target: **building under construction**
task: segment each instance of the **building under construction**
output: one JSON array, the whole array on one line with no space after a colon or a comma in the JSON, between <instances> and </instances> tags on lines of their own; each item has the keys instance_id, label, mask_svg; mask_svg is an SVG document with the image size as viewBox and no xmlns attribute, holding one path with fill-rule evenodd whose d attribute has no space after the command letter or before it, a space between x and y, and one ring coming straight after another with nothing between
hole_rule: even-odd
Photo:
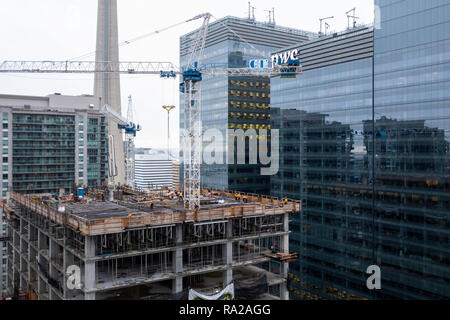
<instances>
[{"instance_id":1,"label":"building under construction","mask_svg":"<svg viewBox=\"0 0 450 320\"><path fill-rule=\"evenodd\" d=\"M2 206L7 220L8 292L14 296L26 295L30 299L48 300L117 299L187 299L187 292L191 288L206 295L216 294L231 282L235 285L235 299L288 299L287 278L289 261L296 260L296 254L289 253L289 215L301 212L301 202L247 194L203 190L201 197L201 210L188 210L184 208L182 195L168 190L144 193L132 190L122 189L115 192L115 201L108 203L105 190L93 190L82 196L54 197L50 195L22 195L11 192L9 201ZM81 270L79 286L70 286L74 275L67 271L73 269Z\"/></svg>"}]
</instances>

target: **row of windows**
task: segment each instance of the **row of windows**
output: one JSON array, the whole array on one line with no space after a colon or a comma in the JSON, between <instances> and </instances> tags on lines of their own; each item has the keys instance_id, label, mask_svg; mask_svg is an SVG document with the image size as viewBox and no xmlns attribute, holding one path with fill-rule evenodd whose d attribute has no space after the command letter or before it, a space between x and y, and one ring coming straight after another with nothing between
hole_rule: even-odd
<instances>
[{"instance_id":1,"label":"row of windows","mask_svg":"<svg viewBox=\"0 0 450 320\"><path fill-rule=\"evenodd\" d=\"M233 97L248 98L255 98L266 99L270 99L270 93L258 92L254 92L235 90L229 90L229 95Z\"/></svg>"},{"instance_id":2,"label":"row of windows","mask_svg":"<svg viewBox=\"0 0 450 320\"><path fill-rule=\"evenodd\" d=\"M230 101L229 103L229 107L231 108L254 109L261 109L266 110L270 109L270 104L258 103L249 102L239 101Z\"/></svg>"},{"instance_id":3,"label":"row of windows","mask_svg":"<svg viewBox=\"0 0 450 320\"><path fill-rule=\"evenodd\" d=\"M248 88L247 87L255 88L259 88L263 89L270 90L270 83L268 82L257 82L259 81L251 82L230 80L229 83L230 86L235 86Z\"/></svg>"},{"instance_id":4,"label":"row of windows","mask_svg":"<svg viewBox=\"0 0 450 320\"><path fill-rule=\"evenodd\" d=\"M238 113L232 112L230 112L229 115L229 119L253 119L266 120L270 120L270 114L248 113L244 113L236 112Z\"/></svg>"},{"instance_id":5,"label":"row of windows","mask_svg":"<svg viewBox=\"0 0 450 320\"><path fill-rule=\"evenodd\" d=\"M233 123L229 123L228 125L228 129L243 129L245 130L250 129L254 129L258 130L261 129L266 130L270 130L271 128L271 126L266 124L248 124L244 123L244 124L239 123L237 124Z\"/></svg>"}]
</instances>

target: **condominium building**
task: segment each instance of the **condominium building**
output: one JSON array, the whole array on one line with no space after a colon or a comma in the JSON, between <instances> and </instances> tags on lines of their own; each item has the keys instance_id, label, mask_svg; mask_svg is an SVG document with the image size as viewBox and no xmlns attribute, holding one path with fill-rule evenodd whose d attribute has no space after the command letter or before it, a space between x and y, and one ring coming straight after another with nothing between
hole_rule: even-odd
<instances>
[{"instance_id":1,"label":"condominium building","mask_svg":"<svg viewBox=\"0 0 450 320\"><path fill-rule=\"evenodd\" d=\"M0 112L2 116L2 191L0 195L0 199L6 199L8 189L21 193L68 193L72 191L75 183L88 187L101 185L105 181L107 173L107 122L104 114L98 109L98 101L92 96L64 96L57 93L46 97L28 96L0 95Z\"/></svg>"}]
</instances>

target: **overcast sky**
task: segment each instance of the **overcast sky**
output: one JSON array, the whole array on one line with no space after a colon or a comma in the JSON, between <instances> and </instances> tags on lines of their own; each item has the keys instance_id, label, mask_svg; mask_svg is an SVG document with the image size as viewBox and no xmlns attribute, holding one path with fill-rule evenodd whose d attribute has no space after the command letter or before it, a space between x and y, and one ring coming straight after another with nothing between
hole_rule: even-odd
<instances>
[{"instance_id":1,"label":"overcast sky","mask_svg":"<svg viewBox=\"0 0 450 320\"><path fill-rule=\"evenodd\" d=\"M95 50L97 0L0 0L0 60L67 60ZM136 147L165 148L167 139L167 113L162 108L162 104L175 104L177 109L171 113L171 147L178 147L178 80L161 80L158 76L140 75L122 75L121 79L122 113L126 116L129 94L133 97L136 117L143 128L136 139ZM118 0L119 38L120 42L184 21L202 12L211 12L217 19L226 16L248 17L248 1L238 0L215 1L199 0L186 1L174 0L157 1L151 0ZM333 20L328 21L332 30L341 31L347 27L347 19L345 12L356 6L359 18L358 22L364 24L373 22L373 0L252 0L252 6L256 7L255 14L257 21L268 21L268 14L265 10L275 9L275 20L278 25L319 32L319 18L334 16ZM0 74L0 94L45 95L57 92L69 95L93 94L93 76L86 75L16 74ZM150 37L120 48L120 61L169 61L179 65L179 36L200 27L200 20L180 26L156 36ZM94 60L94 55L85 60Z\"/></svg>"}]
</instances>

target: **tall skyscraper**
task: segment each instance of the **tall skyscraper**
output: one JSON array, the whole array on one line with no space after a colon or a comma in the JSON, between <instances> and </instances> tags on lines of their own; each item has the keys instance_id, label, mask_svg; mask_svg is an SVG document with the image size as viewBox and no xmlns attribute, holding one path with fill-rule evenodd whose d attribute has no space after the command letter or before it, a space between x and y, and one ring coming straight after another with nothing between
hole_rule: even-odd
<instances>
[{"instance_id":1,"label":"tall skyscraper","mask_svg":"<svg viewBox=\"0 0 450 320\"><path fill-rule=\"evenodd\" d=\"M299 253L299 260L290 265L292 298L309 299L448 299L450 295L449 225L450 211L450 130L450 77L448 72L450 63L450 1L392 0L377 0L376 4L382 21L373 27L359 27L298 45L304 73L296 79L273 78L271 82L272 129L280 129L280 171L271 180L272 195L302 200L303 213L291 221L290 249ZM371 264L381 267L381 290L368 290L366 270Z\"/></svg>"},{"instance_id":2,"label":"tall skyscraper","mask_svg":"<svg viewBox=\"0 0 450 320\"><path fill-rule=\"evenodd\" d=\"M115 61L119 61L118 30L117 5L117 0L98 0L98 7L97 30L96 55L96 62ZM96 73L94 81L94 96L100 100L100 107L106 104L121 115L120 75L119 72L111 73ZM125 180L124 158L123 145L123 136L116 123L112 120L108 120L108 126L109 134L114 137L114 150L116 162L117 175L114 179L116 184L119 183L124 184Z\"/></svg>"},{"instance_id":3,"label":"tall skyscraper","mask_svg":"<svg viewBox=\"0 0 450 320\"><path fill-rule=\"evenodd\" d=\"M244 130L253 129L270 129L270 81L269 77L204 76L202 81L201 116L203 131L211 129L219 130L226 141L227 129L240 129ZM316 34L300 30L278 26L273 23L266 23L258 22L253 19L245 19L233 17L226 17L210 24L205 46L203 64L208 65L213 65L231 68L247 68L252 59L270 59L270 53L278 48L315 38ZM223 150L223 164L201 164L201 186L219 189L243 191L257 193L269 193L270 177L260 175L261 164L251 164L227 164L226 157L227 144L223 140L223 144L215 142L217 150ZM180 65L185 68L192 44L197 34L197 30L180 37ZM183 108L180 108L180 129L184 128L183 113ZM183 162L180 166L180 180L183 180ZM205 142L203 148L210 144ZM248 146L246 152L248 154Z\"/></svg>"}]
</instances>

